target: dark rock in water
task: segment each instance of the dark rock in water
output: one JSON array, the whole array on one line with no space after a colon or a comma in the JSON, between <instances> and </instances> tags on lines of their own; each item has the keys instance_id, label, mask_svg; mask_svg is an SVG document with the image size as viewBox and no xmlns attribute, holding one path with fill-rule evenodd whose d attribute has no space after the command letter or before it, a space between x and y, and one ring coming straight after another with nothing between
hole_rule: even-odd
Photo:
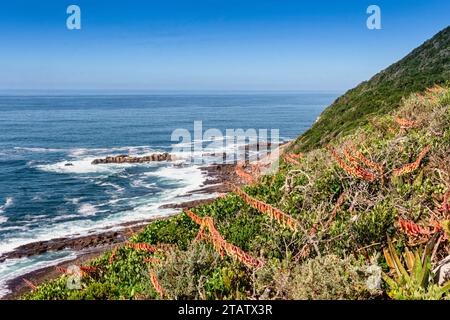
<instances>
[{"instance_id":1,"label":"dark rock in water","mask_svg":"<svg viewBox=\"0 0 450 320\"><path fill-rule=\"evenodd\" d=\"M161 153L159 154L153 154L149 156L139 157L132 157L128 155L120 155L111 157L111 156L107 157L103 159L96 159L91 163L95 165L98 164L121 163L142 163L156 161L172 161L176 158L168 153Z\"/></svg>"}]
</instances>

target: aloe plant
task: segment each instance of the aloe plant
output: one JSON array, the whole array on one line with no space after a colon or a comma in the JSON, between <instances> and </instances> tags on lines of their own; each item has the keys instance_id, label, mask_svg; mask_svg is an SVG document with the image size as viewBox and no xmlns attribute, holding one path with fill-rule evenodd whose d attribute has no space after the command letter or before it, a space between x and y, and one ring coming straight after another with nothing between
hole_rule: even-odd
<instances>
[{"instance_id":1,"label":"aloe plant","mask_svg":"<svg viewBox=\"0 0 450 320\"><path fill-rule=\"evenodd\" d=\"M394 276L391 277L383 273L383 277L389 288L387 292L392 299L403 300L418 300L427 299L435 300L443 298L450 290L450 281L441 286L435 283L433 278L431 262L431 250L434 246L435 238L430 241L423 251L421 248L413 252L406 248L403 254L403 260L397 253L389 237L388 238L388 247L383 250L386 261Z\"/></svg>"}]
</instances>

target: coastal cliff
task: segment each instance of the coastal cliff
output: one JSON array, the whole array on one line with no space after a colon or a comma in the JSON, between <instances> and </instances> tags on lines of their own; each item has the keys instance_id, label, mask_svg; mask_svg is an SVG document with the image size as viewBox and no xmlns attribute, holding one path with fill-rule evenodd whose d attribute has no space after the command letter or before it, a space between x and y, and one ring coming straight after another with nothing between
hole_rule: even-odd
<instances>
[{"instance_id":1,"label":"coastal cliff","mask_svg":"<svg viewBox=\"0 0 450 320\"><path fill-rule=\"evenodd\" d=\"M421 92L436 84L443 84L450 80L450 27L447 27L405 57L374 76L369 80L363 82L356 87L351 89L334 101L321 115L316 123L292 144L292 149L299 151L312 150L325 145L337 137L348 134L352 130L368 123L373 116L380 116L394 111L400 107L402 98L406 97L412 93Z\"/></svg>"}]
</instances>

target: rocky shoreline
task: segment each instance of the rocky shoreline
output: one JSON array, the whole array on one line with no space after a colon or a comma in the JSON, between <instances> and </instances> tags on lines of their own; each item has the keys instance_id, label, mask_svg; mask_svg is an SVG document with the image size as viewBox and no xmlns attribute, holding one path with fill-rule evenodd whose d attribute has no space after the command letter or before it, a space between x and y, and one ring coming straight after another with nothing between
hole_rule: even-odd
<instances>
[{"instance_id":1,"label":"rocky shoreline","mask_svg":"<svg viewBox=\"0 0 450 320\"><path fill-rule=\"evenodd\" d=\"M168 217L157 218L121 224L110 228L111 230L78 237L73 237L59 238L46 241L35 242L18 247L13 251L0 256L0 263L8 259L14 259L33 256L49 252L55 252L65 250L74 250L77 254L77 258L58 264L58 266L66 268L71 265L84 263L89 260L101 255L116 245L126 242L132 235L141 231L148 224L158 219L163 219ZM208 176L200 189L191 192L188 194L220 194L230 191L230 183L237 185L243 183L235 173L236 164L218 164L199 168ZM16 299L30 290L30 286L25 283L24 278L34 284L38 285L46 281L56 278L60 274L53 266L39 269L12 279L7 282L7 287L10 293L1 298L4 300ZM212 202L217 198L211 197L207 198L177 203L166 204L159 207L166 209L180 209L188 207L193 207Z\"/></svg>"},{"instance_id":2,"label":"rocky shoreline","mask_svg":"<svg viewBox=\"0 0 450 320\"><path fill-rule=\"evenodd\" d=\"M158 219L164 219L171 216L167 216L131 222L113 226L109 230L78 237L67 237L32 243L21 246L12 252L0 256L0 263L8 259L21 258L51 252L66 250L74 250L77 254L76 258L59 264L57 266L66 268L71 265L79 265L103 254L116 245L126 242L132 235L141 231L150 223ZM232 191L233 187L248 183L237 171L245 171L249 175L256 177L267 172L278 155L290 143L283 143L277 146L279 152L269 154L258 161L247 161L229 164L213 164L199 168L208 176L199 190L190 191L187 195L210 195L215 194L220 195ZM61 274L53 266L39 269L7 281L7 288L11 292L0 299L4 300L17 299L22 295L32 289L25 283L24 279L36 285L57 277ZM175 159L172 155L164 153L159 155L154 154L148 157L138 157L120 156L94 160L93 164L112 163L118 163L156 161L170 161ZM179 202L161 205L160 209L175 209L190 208L213 202L217 197L205 197L205 198L189 201Z\"/></svg>"}]
</instances>

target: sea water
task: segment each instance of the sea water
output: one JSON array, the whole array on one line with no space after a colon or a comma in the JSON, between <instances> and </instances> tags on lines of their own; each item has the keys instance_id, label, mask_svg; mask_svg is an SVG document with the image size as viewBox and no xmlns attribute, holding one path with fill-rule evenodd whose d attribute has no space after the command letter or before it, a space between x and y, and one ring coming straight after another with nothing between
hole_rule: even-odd
<instances>
[{"instance_id":1,"label":"sea water","mask_svg":"<svg viewBox=\"0 0 450 320\"><path fill-rule=\"evenodd\" d=\"M223 132L227 129L279 129L281 139L285 141L294 138L309 128L324 108L337 97L337 93L290 93L154 94L118 94L34 95L28 94L0 96L0 256L23 244L63 237L77 236L117 226L121 223L141 220L175 213L172 209L159 209L161 204L192 200L194 196L187 194L201 187L206 178L199 167L181 159L176 163L164 162L160 163L91 165L92 160L112 155L125 154L140 156L160 152L170 152L172 148L171 133L178 128L193 130L194 121L202 121L203 129L216 128ZM53 265L74 257L74 252L67 250L18 259L11 259L0 263L0 295L6 292L5 284L7 280L46 266Z\"/></svg>"}]
</instances>

